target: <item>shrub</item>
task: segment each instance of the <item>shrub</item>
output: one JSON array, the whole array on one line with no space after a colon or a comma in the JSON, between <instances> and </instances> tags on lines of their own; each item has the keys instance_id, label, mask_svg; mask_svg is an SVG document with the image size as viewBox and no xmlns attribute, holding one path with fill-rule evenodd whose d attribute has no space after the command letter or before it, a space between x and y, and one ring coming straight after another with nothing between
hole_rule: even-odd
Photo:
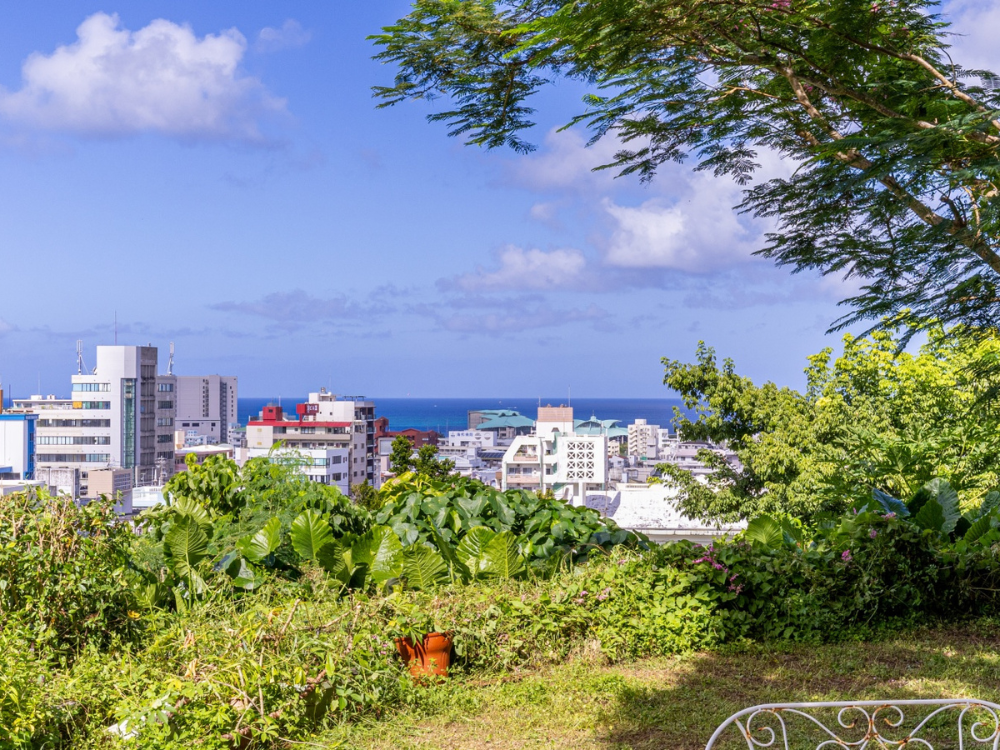
<instances>
[{"instance_id":1,"label":"shrub","mask_svg":"<svg viewBox=\"0 0 1000 750\"><path fill-rule=\"evenodd\" d=\"M68 498L52 498L41 492L37 494L16 494L0 498L0 622L5 626L13 617L25 628L30 641L38 647L49 647L61 654L72 652L91 642L102 645L134 632L134 610L138 609L127 572L128 550L133 536L130 526L120 523L113 510L113 501L102 499L81 507Z\"/></svg>"}]
</instances>

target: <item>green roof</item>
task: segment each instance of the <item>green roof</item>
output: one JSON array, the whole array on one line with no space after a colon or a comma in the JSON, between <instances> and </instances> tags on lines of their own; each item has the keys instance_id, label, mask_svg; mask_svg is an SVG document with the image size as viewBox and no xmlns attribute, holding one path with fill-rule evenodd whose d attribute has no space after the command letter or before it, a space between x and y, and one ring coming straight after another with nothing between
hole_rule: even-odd
<instances>
[{"instance_id":1,"label":"green roof","mask_svg":"<svg viewBox=\"0 0 1000 750\"><path fill-rule=\"evenodd\" d=\"M510 415L497 417L477 425L477 429L484 430L488 430L506 428L516 428L533 427L535 423L530 419L514 412Z\"/></svg>"}]
</instances>

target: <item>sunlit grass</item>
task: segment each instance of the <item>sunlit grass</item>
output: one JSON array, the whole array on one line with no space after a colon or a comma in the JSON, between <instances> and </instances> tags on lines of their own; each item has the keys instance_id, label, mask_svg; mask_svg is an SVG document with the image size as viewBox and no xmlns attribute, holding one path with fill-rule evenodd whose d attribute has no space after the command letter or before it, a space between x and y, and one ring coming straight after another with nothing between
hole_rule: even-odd
<instances>
[{"instance_id":1,"label":"sunlit grass","mask_svg":"<svg viewBox=\"0 0 1000 750\"><path fill-rule=\"evenodd\" d=\"M799 701L968 697L1000 701L1000 632L994 622L981 621L967 626L920 630L879 643L846 643L817 646L754 646L717 653L645 660L631 664L607 665L594 658L580 658L564 665L487 680L458 678L428 691L419 708L405 710L383 721L339 728L317 740L321 747L387 748L572 748L612 750L637 749L702 750L715 727L736 710L759 703ZM747 747L735 733L719 750Z\"/></svg>"}]
</instances>

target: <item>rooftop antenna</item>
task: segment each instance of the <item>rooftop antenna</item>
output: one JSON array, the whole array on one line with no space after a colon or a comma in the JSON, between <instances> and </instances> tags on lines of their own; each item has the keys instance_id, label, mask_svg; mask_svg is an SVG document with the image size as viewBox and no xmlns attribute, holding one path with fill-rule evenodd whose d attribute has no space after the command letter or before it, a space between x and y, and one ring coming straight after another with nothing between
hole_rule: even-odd
<instances>
[{"instance_id":1,"label":"rooftop antenna","mask_svg":"<svg viewBox=\"0 0 1000 750\"><path fill-rule=\"evenodd\" d=\"M571 388L569 385L567 389L568 391L568 404L566 405L570 406L572 405L571 398Z\"/></svg>"},{"instance_id":2,"label":"rooftop antenna","mask_svg":"<svg viewBox=\"0 0 1000 750\"><path fill-rule=\"evenodd\" d=\"M173 375L174 354L175 352L174 342L170 342L169 349L169 356L167 370L167 375Z\"/></svg>"},{"instance_id":3,"label":"rooftop antenna","mask_svg":"<svg viewBox=\"0 0 1000 750\"><path fill-rule=\"evenodd\" d=\"M78 375L82 375L85 369L85 366L83 358L83 340L77 340L77 355Z\"/></svg>"}]
</instances>

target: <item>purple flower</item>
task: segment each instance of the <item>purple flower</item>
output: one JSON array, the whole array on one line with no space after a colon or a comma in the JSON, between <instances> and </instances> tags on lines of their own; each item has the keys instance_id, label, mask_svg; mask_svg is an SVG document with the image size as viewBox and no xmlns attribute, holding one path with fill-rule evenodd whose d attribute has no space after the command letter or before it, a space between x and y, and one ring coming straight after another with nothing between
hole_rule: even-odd
<instances>
[{"instance_id":1,"label":"purple flower","mask_svg":"<svg viewBox=\"0 0 1000 750\"><path fill-rule=\"evenodd\" d=\"M850 550L843 550L841 557L844 562L849 562L852 560L852 556Z\"/></svg>"},{"instance_id":2,"label":"purple flower","mask_svg":"<svg viewBox=\"0 0 1000 750\"><path fill-rule=\"evenodd\" d=\"M884 515L883 518L888 519L892 519L896 518L896 513L894 512L889 512Z\"/></svg>"},{"instance_id":3,"label":"purple flower","mask_svg":"<svg viewBox=\"0 0 1000 750\"><path fill-rule=\"evenodd\" d=\"M874 528L870 530L869 534L870 538L875 539L878 535L878 533Z\"/></svg>"}]
</instances>

